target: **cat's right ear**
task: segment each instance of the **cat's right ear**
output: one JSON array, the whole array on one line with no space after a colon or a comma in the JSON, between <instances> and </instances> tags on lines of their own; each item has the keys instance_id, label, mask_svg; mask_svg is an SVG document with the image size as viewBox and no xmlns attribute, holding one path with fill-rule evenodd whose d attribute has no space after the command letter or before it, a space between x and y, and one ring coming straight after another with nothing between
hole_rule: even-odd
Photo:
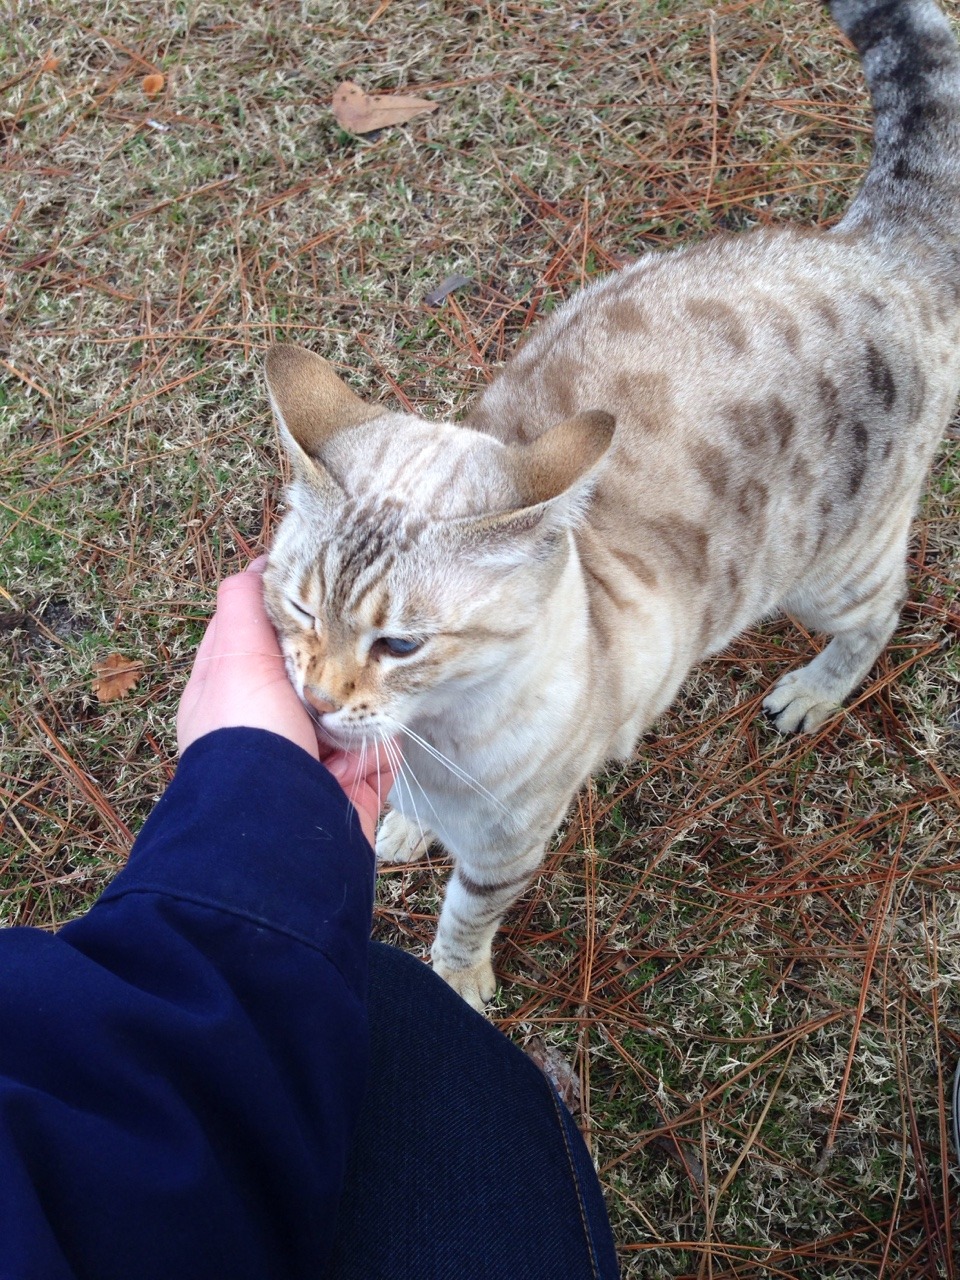
<instances>
[{"instance_id":1,"label":"cat's right ear","mask_svg":"<svg viewBox=\"0 0 960 1280\"><path fill-rule=\"evenodd\" d=\"M616 425L614 417L605 411L587 410L564 420L528 444L506 446L504 453L514 488L523 497L522 505L484 516L472 516L446 522L445 527L465 544L490 549L499 557L511 558L510 544L519 549L530 545L530 538L545 545L548 538L559 530L573 527L582 516L597 478L599 467L607 456L613 440Z\"/></svg>"},{"instance_id":2,"label":"cat's right ear","mask_svg":"<svg viewBox=\"0 0 960 1280\"><path fill-rule=\"evenodd\" d=\"M265 362L265 374L269 398L292 462L302 470L327 474L322 461L324 446L339 431L379 416L382 411L367 405L342 381L328 362L317 354L294 344L275 344L268 351Z\"/></svg>"}]
</instances>

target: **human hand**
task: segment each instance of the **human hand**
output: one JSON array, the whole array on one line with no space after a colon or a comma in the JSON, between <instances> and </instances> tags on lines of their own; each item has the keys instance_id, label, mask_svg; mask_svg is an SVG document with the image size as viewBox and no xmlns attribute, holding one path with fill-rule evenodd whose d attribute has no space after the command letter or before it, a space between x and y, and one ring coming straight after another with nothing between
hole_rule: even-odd
<instances>
[{"instance_id":1,"label":"human hand","mask_svg":"<svg viewBox=\"0 0 960 1280\"><path fill-rule=\"evenodd\" d=\"M277 638L262 603L262 572L266 558L260 558L243 573L224 579L218 590L216 611L203 637L177 713L178 748L181 755L197 739L215 729L240 726L266 729L285 737L325 764L357 810L365 836L373 843L377 817L394 779L385 752L367 751L363 758L319 741L312 721L290 682Z\"/></svg>"}]
</instances>

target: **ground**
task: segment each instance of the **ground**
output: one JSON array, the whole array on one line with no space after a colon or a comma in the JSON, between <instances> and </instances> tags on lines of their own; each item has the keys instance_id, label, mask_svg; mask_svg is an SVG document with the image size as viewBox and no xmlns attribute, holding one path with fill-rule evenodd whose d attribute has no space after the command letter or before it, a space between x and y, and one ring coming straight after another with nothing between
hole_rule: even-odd
<instances>
[{"instance_id":1,"label":"ground","mask_svg":"<svg viewBox=\"0 0 960 1280\"><path fill-rule=\"evenodd\" d=\"M82 911L116 870L174 764L173 711L218 578L267 545L282 505L282 476L259 365L271 340L301 341L333 359L361 394L440 415L458 413L533 324L584 281L629 259L723 229L838 217L866 164L870 125L858 66L816 3L546 0L225 3L119 0L100 15L79 0L33 0L0 30L0 280L0 726L0 920L50 928ZM502 987L493 1013L507 1034L555 1064L597 1160L627 1277L956 1277L959 1189L944 1100L960 1045L960 716L958 702L960 435L954 426L939 453L910 545L910 598L895 638L858 698L811 738L780 740L757 713L766 687L818 643L784 619L751 632L694 675L627 768L600 778L581 798L536 884L509 919L494 952ZM432 938L443 864L385 870L376 909L378 934L422 955ZM328 107L335 84L348 77L370 91L412 90L441 104L434 114L362 139L340 130ZM113 652L143 666L135 689L112 703L94 697L95 666ZM433 307L424 298L454 273L472 281Z\"/></svg>"}]
</instances>

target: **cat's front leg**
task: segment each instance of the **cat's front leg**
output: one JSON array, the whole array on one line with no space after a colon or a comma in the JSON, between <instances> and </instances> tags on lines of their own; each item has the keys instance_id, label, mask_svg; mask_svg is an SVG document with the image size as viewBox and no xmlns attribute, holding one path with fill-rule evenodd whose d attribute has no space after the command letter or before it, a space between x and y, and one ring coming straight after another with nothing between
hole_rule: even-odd
<instances>
[{"instance_id":1,"label":"cat's front leg","mask_svg":"<svg viewBox=\"0 0 960 1280\"><path fill-rule=\"evenodd\" d=\"M419 860L426 854L434 840L432 833L417 822L413 822L398 810L392 808L384 815L377 832L375 849L378 862L389 863L407 863Z\"/></svg>"},{"instance_id":2,"label":"cat's front leg","mask_svg":"<svg viewBox=\"0 0 960 1280\"><path fill-rule=\"evenodd\" d=\"M519 855L492 862L489 856L477 861L459 856L447 890L431 955L435 971L474 1008L482 1012L486 1003L493 997L497 986L492 967L492 942L503 917L533 878L543 858L545 846L541 843Z\"/></svg>"}]
</instances>

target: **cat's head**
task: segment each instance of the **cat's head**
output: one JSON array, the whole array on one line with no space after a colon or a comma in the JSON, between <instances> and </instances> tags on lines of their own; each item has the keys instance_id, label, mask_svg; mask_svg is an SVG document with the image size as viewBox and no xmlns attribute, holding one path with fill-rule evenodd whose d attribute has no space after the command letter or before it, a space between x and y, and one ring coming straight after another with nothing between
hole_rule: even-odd
<instances>
[{"instance_id":1,"label":"cat's head","mask_svg":"<svg viewBox=\"0 0 960 1280\"><path fill-rule=\"evenodd\" d=\"M264 579L267 607L279 633L291 678L333 740L345 745L394 734L418 714L435 714L465 689L496 674L541 617L543 601L567 561L570 530L587 502L596 468L609 446L615 424L608 413L588 412L562 422L528 445L508 445L480 432L367 405L346 386L324 359L294 345L277 345L266 361L267 389L293 469L287 513L277 533Z\"/></svg>"}]
</instances>

